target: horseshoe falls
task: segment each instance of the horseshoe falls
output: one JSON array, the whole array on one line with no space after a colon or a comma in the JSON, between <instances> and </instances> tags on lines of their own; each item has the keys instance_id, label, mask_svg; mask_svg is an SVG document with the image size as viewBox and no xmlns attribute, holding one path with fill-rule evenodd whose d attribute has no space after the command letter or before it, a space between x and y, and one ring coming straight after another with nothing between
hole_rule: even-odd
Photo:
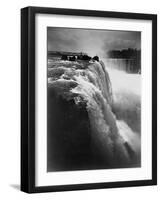
<instances>
[{"instance_id":1,"label":"horseshoe falls","mask_svg":"<svg viewBox=\"0 0 161 200\"><path fill-rule=\"evenodd\" d=\"M108 62L105 60L99 62L95 61L75 61L53 60L48 67L48 118L47 122L48 132L48 171L77 170L100 169L126 168L131 167L139 167L141 158L141 145L140 122L140 74L131 74L108 67Z\"/></svg>"}]
</instances>

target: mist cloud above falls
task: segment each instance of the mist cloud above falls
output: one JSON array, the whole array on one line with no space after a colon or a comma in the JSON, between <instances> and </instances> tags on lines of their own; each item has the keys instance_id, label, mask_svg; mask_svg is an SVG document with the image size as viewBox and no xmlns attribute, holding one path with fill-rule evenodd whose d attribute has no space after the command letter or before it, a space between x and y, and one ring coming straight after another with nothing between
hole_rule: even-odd
<instances>
[{"instance_id":1,"label":"mist cloud above falls","mask_svg":"<svg viewBox=\"0 0 161 200\"><path fill-rule=\"evenodd\" d=\"M133 48L140 49L141 47L141 32L123 31L99 30L89 29L80 29L66 28L48 27L47 31L48 41L47 43L48 47L48 51L62 51L77 52L81 52L88 53L88 55L92 56L97 55L102 57L106 57L107 51L116 49L119 50L129 48Z\"/></svg>"}]
</instances>

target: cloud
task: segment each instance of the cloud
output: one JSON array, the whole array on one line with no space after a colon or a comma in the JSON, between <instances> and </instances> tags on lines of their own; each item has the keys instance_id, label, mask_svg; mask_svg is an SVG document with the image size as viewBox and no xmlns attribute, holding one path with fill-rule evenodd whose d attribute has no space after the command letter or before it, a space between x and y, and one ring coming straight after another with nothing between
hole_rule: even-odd
<instances>
[{"instance_id":1,"label":"cloud","mask_svg":"<svg viewBox=\"0 0 161 200\"><path fill-rule=\"evenodd\" d=\"M101 56L99 55L104 56L108 50L119 49L131 48L135 48L140 49L141 47L141 34L140 32L128 31L119 31L103 30L85 29L63 28L52 27L48 27L47 33L48 37L48 50L51 51L68 51L81 52L85 52L92 56L97 55Z\"/></svg>"}]
</instances>

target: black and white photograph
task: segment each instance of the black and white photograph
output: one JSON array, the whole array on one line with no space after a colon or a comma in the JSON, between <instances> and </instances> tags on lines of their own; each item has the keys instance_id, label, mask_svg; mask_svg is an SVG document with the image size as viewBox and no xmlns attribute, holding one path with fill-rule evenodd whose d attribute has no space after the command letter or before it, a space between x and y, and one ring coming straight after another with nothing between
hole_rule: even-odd
<instances>
[{"instance_id":1,"label":"black and white photograph","mask_svg":"<svg viewBox=\"0 0 161 200\"><path fill-rule=\"evenodd\" d=\"M28 193L47 192L124 187L156 185L157 181L157 16L153 14L117 12L108 11L34 7L25 7L21 11L21 103L21 190Z\"/></svg>"},{"instance_id":2,"label":"black and white photograph","mask_svg":"<svg viewBox=\"0 0 161 200\"><path fill-rule=\"evenodd\" d=\"M52 27L47 27L47 118L47 172L85 170L113 169L126 168L141 168L141 93L141 81L142 77L141 56L141 32L137 31L110 30L74 28Z\"/></svg>"}]
</instances>

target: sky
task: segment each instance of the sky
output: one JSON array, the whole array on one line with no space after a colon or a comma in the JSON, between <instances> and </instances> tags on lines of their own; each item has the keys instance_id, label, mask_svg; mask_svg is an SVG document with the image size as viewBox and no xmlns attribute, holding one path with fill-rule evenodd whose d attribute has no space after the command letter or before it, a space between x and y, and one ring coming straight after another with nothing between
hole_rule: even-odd
<instances>
[{"instance_id":1,"label":"sky","mask_svg":"<svg viewBox=\"0 0 161 200\"><path fill-rule=\"evenodd\" d=\"M48 51L57 51L78 52L82 52L86 53L90 56L98 55L99 56L103 56L107 54L106 52L110 50L119 50L123 49L132 48L140 49L141 47L141 34L140 32L130 31L118 31L106 30L84 29L62 28L52 27L48 27L47 30L47 39Z\"/></svg>"}]
</instances>

